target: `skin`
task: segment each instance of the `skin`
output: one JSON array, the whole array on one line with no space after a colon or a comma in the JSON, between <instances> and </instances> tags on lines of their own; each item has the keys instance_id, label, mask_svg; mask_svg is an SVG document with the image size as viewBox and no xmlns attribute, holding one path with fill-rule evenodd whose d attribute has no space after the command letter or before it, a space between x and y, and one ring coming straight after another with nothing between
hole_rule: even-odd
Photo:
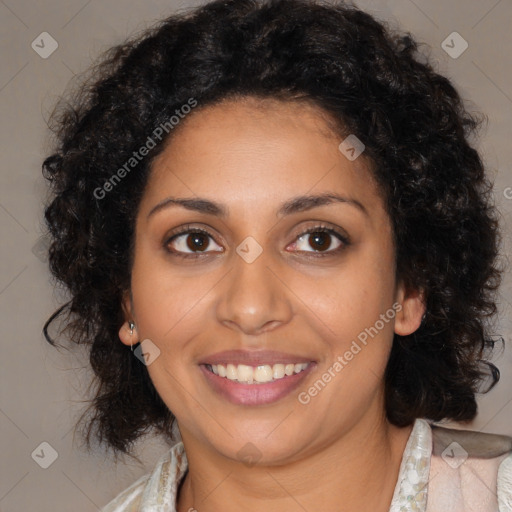
<instances>
[{"instance_id":1,"label":"skin","mask_svg":"<svg viewBox=\"0 0 512 512\"><path fill-rule=\"evenodd\" d=\"M262 501L267 512L307 510L340 511L388 511L395 486L403 452L412 427L398 428L388 423L384 410L384 373L395 333L406 336L418 328L425 310L422 294L397 283L391 225L379 190L373 181L364 154L351 162L337 149L343 138L332 131L322 111L308 104L246 98L197 109L182 122L162 153L155 160L137 216L131 289L122 303L127 318L118 335L126 345L150 338L161 353L147 368L157 391L177 419L190 466L178 494L177 511L261 511ZM232 404L212 390L197 365L204 356L228 349L273 349L311 358L318 365L298 389L273 404L253 406ZM378 320L396 301L403 308L306 406L296 399L299 392L306 391L349 347L359 334ZM198 259L185 260L164 250L173 229L189 223L212 233L200 239L205 243ZM367 213L350 203L334 203L280 217L275 216L282 203L300 194L340 193L361 203ZM168 197L204 197L230 208L226 219L174 205L147 217L153 207ZM323 223L349 236L349 246L331 236L319 244L303 231ZM235 250L248 235L255 239L264 252L249 264ZM244 464L236 453L249 442L256 446L262 457L252 466ZM193 236L185 234L166 246L193 255ZM131 319L137 324L132 336L127 323Z\"/></svg>"}]
</instances>

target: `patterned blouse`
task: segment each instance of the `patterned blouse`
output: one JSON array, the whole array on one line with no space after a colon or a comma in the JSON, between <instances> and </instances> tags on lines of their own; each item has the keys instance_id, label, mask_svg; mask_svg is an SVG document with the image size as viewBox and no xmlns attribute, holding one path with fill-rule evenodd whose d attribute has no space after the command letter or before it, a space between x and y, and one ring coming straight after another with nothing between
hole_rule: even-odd
<instances>
[{"instance_id":1,"label":"patterned blouse","mask_svg":"<svg viewBox=\"0 0 512 512\"><path fill-rule=\"evenodd\" d=\"M512 512L512 437L462 430L449 429L434 425L423 419L416 419L403 454L399 474L389 512ZM100 512L176 512L177 493L179 485L189 468L183 442L179 441L162 456L152 472L143 476L106 505Z\"/></svg>"}]
</instances>

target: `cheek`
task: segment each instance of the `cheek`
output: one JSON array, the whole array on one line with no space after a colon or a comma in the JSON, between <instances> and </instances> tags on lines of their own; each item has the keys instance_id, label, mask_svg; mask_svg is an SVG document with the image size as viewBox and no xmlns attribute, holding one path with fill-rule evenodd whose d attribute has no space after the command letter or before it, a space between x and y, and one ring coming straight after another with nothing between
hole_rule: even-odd
<instances>
[{"instance_id":1,"label":"cheek","mask_svg":"<svg viewBox=\"0 0 512 512\"><path fill-rule=\"evenodd\" d=\"M136 313L140 331L145 338L154 339L156 343L165 344L172 340L173 344L177 343L186 336L184 330L193 330L193 326L204 320L200 313L204 308L205 303L202 299L212 287L213 283L200 272L180 271L179 266L171 263L164 256L156 254L155 250L147 250L141 249L136 257L132 273L132 290L134 301L134 308Z\"/></svg>"},{"instance_id":2,"label":"cheek","mask_svg":"<svg viewBox=\"0 0 512 512\"><path fill-rule=\"evenodd\" d=\"M392 281L389 277L392 271L382 272L378 265L370 266L360 259L361 270L357 269L355 265L324 281L317 289L310 303L315 314L308 314L310 332L316 332L322 339L322 349L325 357L310 388L302 389L302 399L312 406L310 413L312 417L321 417L327 409L332 412L327 413L329 423L336 426L340 410L349 417L355 417L371 407L372 402L383 391L383 379L393 341L395 308L393 308L393 292Z\"/></svg>"},{"instance_id":3,"label":"cheek","mask_svg":"<svg viewBox=\"0 0 512 512\"><path fill-rule=\"evenodd\" d=\"M369 245L366 249L352 253L341 265L316 278L313 287L310 280L306 281L297 278L294 289L299 297L304 297L305 310L314 330L330 341L337 349L341 349L353 339L380 320L380 314L385 314L393 304L394 288L394 266L391 258L383 251ZM381 320L377 326L383 337L387 339L392 338L393 322L388 318L383 326ZM392 312L387 316L393 316Z\"/></svg>"},{"instance_id":4,"label":"cheek","mask_svg":"<svg viewBox=\"0 0 512 512\"><path fill-rule=\"evenodd\" d=\"M196 335L204 329L205 301L201 299L211 287L204 279L187 277L160 259L153 257L144 259L142 256L135 262L132 273L132 290L138 329L141 339L150 339L159 350L159 356L146 368L158 393L169 409L180 418L186 418L195 407L190 398L191 394L195 396L194 387L197 376L191 372L187 358L189 340L193 340ZM188 409L183 409L183 404L187 404Z\"/></svg>"}]
</instances>

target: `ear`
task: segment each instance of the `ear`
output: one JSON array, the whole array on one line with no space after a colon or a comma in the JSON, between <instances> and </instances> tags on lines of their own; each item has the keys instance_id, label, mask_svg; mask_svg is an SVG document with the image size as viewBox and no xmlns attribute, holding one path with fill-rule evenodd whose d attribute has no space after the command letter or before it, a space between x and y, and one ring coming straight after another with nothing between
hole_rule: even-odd
<instances>
[{"instance_id":1,"label":"ear","mask_svg":"<svg viewBox=\"0 0 512 512\"><path fill-rule=\"evenodd\" d=\"M396 291L395 299L397 303L401 305L401 309L396 312L394 330L396 334L403 336L408 335L416 331L422 322L422 318L426 310L425 302L425 298L423 290L407 289L401 280Z\"/></svg>"},{"instance_id":2,"label":"ear","mask_svg":"<svg viewBox=\"0 0 512 512\"><path fill-rule=\"evenodd\" d=\"M121 305L124 315L125 321L119 330L119 337L122 343L126 345L133 345L136 341L138 339L136 333L136 326L134 327L132 335L130 328L129 322L133 320L131 294L129 290L126 290L123 294Z\"/></svg>"}]
</instances>

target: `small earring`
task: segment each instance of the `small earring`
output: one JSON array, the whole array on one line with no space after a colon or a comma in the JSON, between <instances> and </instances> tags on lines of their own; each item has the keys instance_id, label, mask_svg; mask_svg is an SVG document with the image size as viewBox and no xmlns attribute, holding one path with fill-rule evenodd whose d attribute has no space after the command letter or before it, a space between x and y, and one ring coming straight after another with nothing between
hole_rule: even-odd
<instances>
[{"instance_id":1,"label":"small earring","mask_svg":"<svg viewBox=\"0 0 512 512\"><path fill-rule=\"evenodd\" d=\"M135 325L131 320L129 323L130 333L130 335L133 336L133 330L135 326ZM131 343L131 350L133 353L133 343Z\"/></svg>"}]
</instances>

